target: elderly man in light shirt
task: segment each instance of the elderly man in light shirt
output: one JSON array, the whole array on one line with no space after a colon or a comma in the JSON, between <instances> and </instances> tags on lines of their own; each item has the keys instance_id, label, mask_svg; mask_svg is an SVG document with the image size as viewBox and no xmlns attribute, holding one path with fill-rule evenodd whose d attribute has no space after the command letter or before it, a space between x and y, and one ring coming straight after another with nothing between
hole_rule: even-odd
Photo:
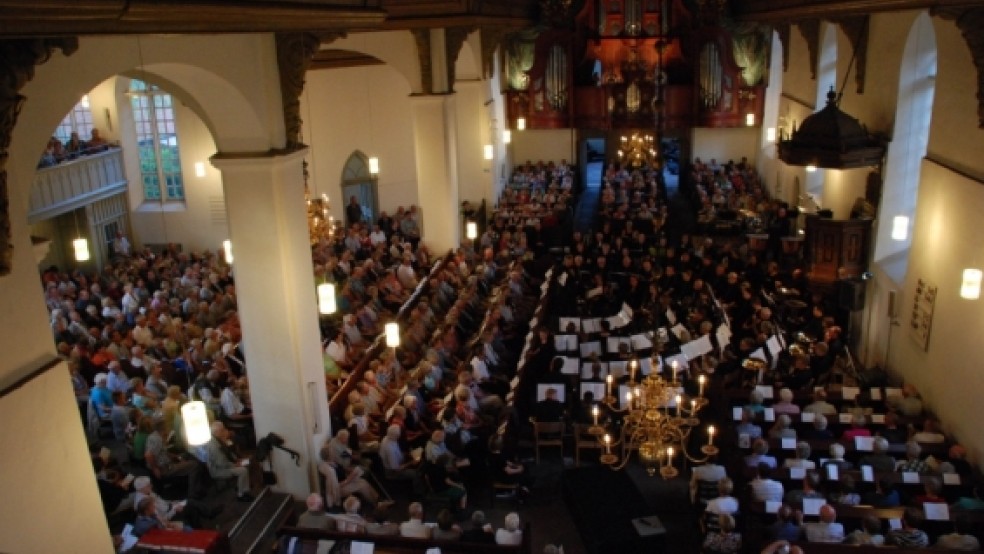
<instances>
[{"instance_id":1,"label":"elderly man in light shirt","mask_svg":"<svg viewBox=\"0 0 984 554\"><path fill-rule=\"evenodd\" d=\"M843 542L845 535L843 525L836 522L836 510L831 506L826 504L820 508L819 514L820 522L805 523L803 526L807 540L810 542L831 543L839 543Z\"/></svg>"},{"instance_id":2,"label":"elderly man in light shirt","mask_svg":"<svg viewBox=\"0 0 984 554\"><path fill-rule=\"evenodd\" d=\"M431 539L431 528L423 523L424 510L422 504L418 502L414 502L409 505L408 511L409 519L401 523L399 527L401 536L414 538Z\"/></svg>"}]
</instances>

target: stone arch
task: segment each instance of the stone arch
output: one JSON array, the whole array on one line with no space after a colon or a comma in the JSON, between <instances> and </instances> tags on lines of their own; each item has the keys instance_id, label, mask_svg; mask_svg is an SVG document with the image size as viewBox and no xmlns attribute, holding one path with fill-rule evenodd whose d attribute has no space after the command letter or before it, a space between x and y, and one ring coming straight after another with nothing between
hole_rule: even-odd
<instances>
[{"instance_id":1,"label":"stone arch","mask_svg":"<svg viewBox=\"0 0 984 554\"><path fill-rule=\"evenodd\" d=\"M372 56L390 66L406 79L412 93L423 93L420 62L417 53L417 44L412 35L409 31L390 31L388 32L372 33L370 38L367 33L354 35L332 42L331 49L339 49L353 51Z\"/></svg>"}]
</instances>

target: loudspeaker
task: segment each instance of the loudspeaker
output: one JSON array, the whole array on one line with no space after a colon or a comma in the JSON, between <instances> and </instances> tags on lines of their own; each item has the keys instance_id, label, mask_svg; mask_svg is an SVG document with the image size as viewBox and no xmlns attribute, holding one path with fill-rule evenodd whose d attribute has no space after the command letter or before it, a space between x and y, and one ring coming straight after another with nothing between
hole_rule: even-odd
<instances>
[{"instance_id":1,"label":"loudspeaker","mask_svg":"<svg viewBox=\"0 0 984 554\"><path fill-rule=\"evenodd\" d=\"M840 309L852 311L863 310L865 303L866 282L858 280L842 280L840 284L838 299L838 305Z\"/></svg>"}]
</instances>

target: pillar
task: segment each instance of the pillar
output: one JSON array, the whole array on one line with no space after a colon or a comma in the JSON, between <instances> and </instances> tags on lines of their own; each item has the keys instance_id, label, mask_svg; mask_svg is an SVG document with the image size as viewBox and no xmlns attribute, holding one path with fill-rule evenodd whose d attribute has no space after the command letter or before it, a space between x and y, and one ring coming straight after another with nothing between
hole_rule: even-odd
<instances>
[{"instance_id":1,"label":"pillar","mask_svg":"<svg viewBox=\"0 0 984 554\"><path fill-rule=\"evenodd\" d=\"M288 153L238 154L216 154L211 163L221 171L228 215L244 354L247 362L255 427L259 439L274 431L285 439L285 445L301 453L300 467L285 453L277 450L272 453L273 467L279 481L275 488L301 499L317 489L316 468L318 450L331 431L320 346L320 337L303 187L302 162L307 148Z\"/></svg>"},{"instance_id":2,"label":"pillar","mask_svg":"<svg viewBox=\"0 0 984 554\"><path fill-rule=\"evenodd\" d=\"M411 98L417 176L418 196L423 218L423 239L435 254L442 254L460 245L460 233L459 216L460 210L457 180L457 139L454 96L449 94L439 95L419 95Z\"/></svg>"}]
</instances>

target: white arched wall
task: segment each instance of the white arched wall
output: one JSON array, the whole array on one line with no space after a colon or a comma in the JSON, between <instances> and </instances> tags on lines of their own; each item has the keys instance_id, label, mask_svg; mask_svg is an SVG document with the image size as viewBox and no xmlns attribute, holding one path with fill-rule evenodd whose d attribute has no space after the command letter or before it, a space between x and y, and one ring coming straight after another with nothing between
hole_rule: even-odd
<instances>
[{"instance_id":1,"label":"white arched wall","mask_svg":"<svg viewBox=\"0 0 984 554\"><path fill-rule=\"evenodd\" d=\"M497 164L501 163L503 154L502 141L502 130L505 122L495 117L487 82L482 77L480 50L476 52L478 32L473 32L463 44L455 63L455 102L458 149L458 185L459 201L469 201L477 207L483 199L490 203L493 199L492 194L493 173ZM493 160L484 160L484 144L493 144Z\"/></svg>"},{"instance_id":2,"label":"white arched wall","mask_svg":"<svg viewBox=\"0 0 984 554\"><path fill-rule=\"evenodd\" d=\"M423 92L421 77L421 70L416 42L412 34L408 31L388 31L368 33L354 33L345 38L337 40L324 47L324 49L340 49L358 52L372 56L386 63L403 76L409 84L412 93L419 93Z\"/></svg>"},{"instance_id":3,"label":"white arched wall","mask_svg":"<svg viewBox=\"0 0 984 554\"><path fill-rule=\"evenodd\" d=\"M759 139L760 155L755 157L757 169L772 197L782 201L794 202L789 193L790 187L783 182L783 163L778 159L777 136L781 99L784 79L783 66L783 59L786 54L782 49L782 45L777 32L773 31L771 37L770 62L768 77L768 86L765 93L763 116ZM774 134L770 141L768 135L770 128Z\"/></svg>"},{"instance_id":4,"label":"white arched wall","mask_svg":"<svg viewBox=\"0 0 984 554\"><path fill-rule=\"evenodd\" d=\"M34 79L20 91L27 98L14 129L7 168L10 199L11 239L14 249L12 272L0 279L0 311L8 315L0 324L0 346L6 354L0 368L0 385L4 388L54 359L55 354L30 243L27 221L27 203L38 156L55 125L83 94L111 76L140 67L142 58L146 64L160 64L159 71L197 98L221 151L265 151L285 144L273 37L268 35L233 35L225 36L155 36L142 39L139 49L134 37L82 38L75 54L67 58L58 52L36 69ZM9 500L0 509L0 552L112 552L112 547L88 455L85 439L67 373L63 363L0 399L0 415L4 421L0 435L4 444L17 445L0 458L0 488ZM50 521L60 521L57 534L51 532Z\"/></svg>"},{"instance_id":5,"label":"white arched wall","mask_svg":"<svg viewBox=\"0 0 984 554\"><path fill-rule=\"evenodd\" d=\"M817 64L815 100L815 111L819 111L826 105L828 91L837 84L837 66L838 52L837 29L835 24L826 21L821 23L820 43ZM831 204L827 195L827 176L831 171L819 168L812 172L805 172L805 193L812 195L825 208L831 208ZM844 215L835 209L835 218L843 218Z\"/></svg>"}]
</instances>

